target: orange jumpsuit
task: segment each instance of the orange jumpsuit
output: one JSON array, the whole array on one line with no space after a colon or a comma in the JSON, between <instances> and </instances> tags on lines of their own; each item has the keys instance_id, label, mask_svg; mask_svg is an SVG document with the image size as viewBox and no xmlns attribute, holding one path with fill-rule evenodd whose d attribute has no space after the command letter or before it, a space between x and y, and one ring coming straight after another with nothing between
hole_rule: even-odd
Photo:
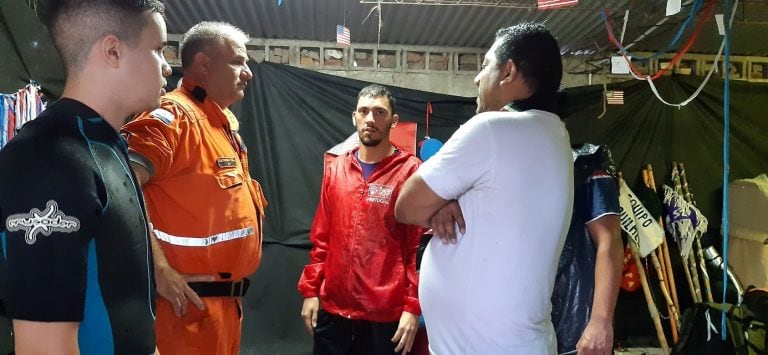
<instances>
[{"instance_id":1,"label":"orange jumpsuit","mask_svg":"<svg viewBox=\"0 0 768 355\"><path fill-rule=\"evenodd\" d=\"M123 127L122 132L128 141L131 160L147 168L151 175L150 180L142 186L154 231L171 266L180 273L214 275L218 280L237 281L256 271L261 258L262 224L266 203L260 185L249 176L246 150L236 130L238 121L230 110L219 106L206 96L205 91L189 79L184 79L181 87L164 96L158 109L143 114ZM156 328L158 348L162 354L238 354L242 317L241 296L215 297L202 297L206 307L203 311L190 304L184 317L175 317L170 301L158 296Z\"/></svg>"}]
</instances>

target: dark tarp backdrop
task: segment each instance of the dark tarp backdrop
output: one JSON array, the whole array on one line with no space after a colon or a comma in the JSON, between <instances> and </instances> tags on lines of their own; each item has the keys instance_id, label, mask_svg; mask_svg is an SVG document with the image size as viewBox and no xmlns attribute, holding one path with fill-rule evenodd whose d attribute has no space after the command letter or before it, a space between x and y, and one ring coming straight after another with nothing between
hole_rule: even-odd
<instances>
[{"instance_id":1,"label":"dark tarp backdrop","mask_svg":"<svg viewBox=\"0 0 768 355\"><path fill-rule=\"evenodd\" d=\"M232 108L242 123L240 131L249 150L249 160L252 176L261 182L269 204L266 214L263 263L259 270L253 277L254 282L246 299L242 353L285 354L310 353L311 341L299 316L302 300L295 287L302 269L308 260L307 254L311 245L308 238L309 231L319 197L325 151L342 141L355 131L352 120L359 90L370 83L348 79L292 67L267 63L252 65L254 76L246 93L246 97ZM473 115L475 110L475 99L450 96L393 87L389 87L396 98L396 111L402 121L420 123L416 138L423 139L427 101L432 103L429 132L430 136L445 141L462 122Z\"/></svg>"},{"instance_id":2,"label":"dark tarp backdrop","mask_svg":"<svg viewBox=\"0 0 768 355\"><path fill-rule=\"evenodd\" d=\"M603 109L601 101L602 85L567 89L567 98L564 113L572 142L589 142L609 145L612 151L615 163L632 189L641 197L642 185L641 169L648 163L652 164L657 185L666 184L671 186L670 173L673 160L684 163L690 187L698 206L709 221L709 231L702 241L705 248L713 243L722 254L722 239L720 235L722 208L723 143L723 81L712 79L694 101L680 109L665 105L655 98L646 81L631 81L609 85L609 90L625 90L625 106L609 106L604 117L597 119ZM765 111L768 100L768 84L731 81L730 136L730 179L751 178L768 171L768 118ZM656 341L642 292L629 293L621 291L615 317L615 339L625 345ZM684 76L673 76L660 78L656 83L659 93L668 103L681 102L695 92L703 78ZM691 304L690 292L682 268L677 246L668 238L671 255L677 253L672 259L681 313ZM663 317L668 314L655 273L651 271L648 275L657 308ZM722 273L710 268L709 272L716 301L722 298ZM667 340L672 345L672 337L668 331ZM663 319L664 328L668 330L668 323Z\"/></svg>"},{"instance_id":3,"label":"dark tarp backdrop","mask_svg":"<svg viewBox=\"0 0 768 355\"><path fill-rule=\"evenodd\" d=\"M642 182L640 172L646 162L652 164L657 185L664 183L671 186L669 175L673 160L684 163L691 189L699 208L709 220L710 238L719 235L722 204L723 142L723 81L713 79L693 102L680 109L664 105L655 98L645 81L631 81L610 85L610 90L625 90L625 105L609 106L605 116L597 120L602 110L600 85L566 89L568 94L564 114L572 142L588 142L606 144L611 148L615 162L630 187L637 188ZM768 171L768 118L765 111L768 107L768 84L731 81L730 179L751 178ZM704 79L698 77L674 76L664 77L656 82L660 94L667 102L678 103L689 97Z\"/></svg>"},{"instance_id":4,"label":"dark tarp backdrop","mask_svg":"<svg viewBox=\"0 0 768 355\"><path fill-rule=\"evenodd\" d=\"M308 232L319 196L324 152L355 132L352 119L359 89L371 83L348 79L282 65L265 63L253 66L254 77L246 97L234 109L241 121L241 132L249 149L249 162L254 174L265 188L269 204L269 223L265 227L265 242L294 246L309 247ZM461 123L474 114L475 104L473 99L431 93L407 89L391 87L393 94L396 98L396 111L401 121L421 123L417 135L420 139L424 137L425 110L427 102L431 102L433 110L430 120L429 132L432 137L446 140Z\"/></svg>"},{"instance_id":5,"label":"dark tarp backdrop","mask_svg":"<svg viewBox=\"0 0 768 355\"><path fill-rule=\"evenodd\" d=\"M303 330L299 314L302 300L294 288L310 247L308 234L319 194L324 152L353 132L351 113L355 105L357 92L368 83L270 63L252 65L254 77L244 99L233 108L242 122L241 132L249 148L253 176L261 181L270 204L265 225L265 246L263 266L254 276L255 284L246 300L247 314L245 322L244 349L258 349L267 353L292 353L310 351L310 340ZM567 89L564 111L573 142L589 142L610 145L618 168L622 171L629 185L637 189L640 169L647 163L653 164L657 184L667 183L672 160L685 163L692 190L716 237L720 222L722 165L722 81L713 80L695 101L681 109L666 106L656 100L645 82L633 81L610 85L610 90L625 89L625 106L608 106L608 112L602 119L596 119L602 111L602 85ZM768 98L768 85L732 81L731 179L753 177L768 170L768 123L760 110ZM424 136L425 108L427 100L432 102L433 114L430 119L430 135L445 141L462 122L473 115L475 107L474 99L441 95L393 87L401 120L419 123L418 139ZM617 313L617 338L638 334L654 334L645 306L637 308L638 302L644 302L641 293L624 296ZM694 92L701 79L694 77L664 77L657 82L661 94L670 102L681 101ZM683 300L688 293L682 274L677 277L678 293Z\"/></svg>"}]
</instances>

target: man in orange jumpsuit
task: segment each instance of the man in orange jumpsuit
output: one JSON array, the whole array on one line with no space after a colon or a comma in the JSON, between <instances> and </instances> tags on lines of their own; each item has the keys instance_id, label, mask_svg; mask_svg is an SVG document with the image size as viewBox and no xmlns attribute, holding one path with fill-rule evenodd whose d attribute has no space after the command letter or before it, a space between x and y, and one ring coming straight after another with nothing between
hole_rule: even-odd
<instances>
[{"instance_id":1,"label":"man in orange jumpsuit","mask_svg":"<svg viewBox=\"0 0 768 355\"><path fill-rule=\"evenodd\" d=\"M156 327L158 347L162 354L237 354L239 350L242 316L241 302L249 284L246 276L256 271L261 257L262 225L266 203L260 185L250 178L245 146L237 132L239 122L227 107L241 99L252 74L247 64L246 44L248 35L228 23L204 22L191 28L183 37L180 44L183 74L182 86L162 97L160 108L144 113L124 126L122 131L128 140L131 163L142 186L154 235L155 269L158 290Z\"/></svg>"}]
</instances>

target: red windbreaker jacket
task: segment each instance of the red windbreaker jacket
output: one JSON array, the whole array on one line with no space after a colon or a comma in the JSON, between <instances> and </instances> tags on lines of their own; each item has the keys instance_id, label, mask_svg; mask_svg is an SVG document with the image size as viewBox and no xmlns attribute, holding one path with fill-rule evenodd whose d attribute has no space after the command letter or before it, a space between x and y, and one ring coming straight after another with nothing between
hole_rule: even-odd
<instances>
[{"instance_id":1,"label":"red windbreaker jacket","mask_svg":"<svg viewBox=\"0 0 768 355\"><path fill-rule=\"evenodd\" d=\"M310 238L314 245L310 253L310 262L305 267L298 284L299 292L306 298L319 296L322 308L327 312L349 318L380 322L398 321L402 312L406 311L417 315L421 312L417 297L418 285L415 262L417 249L423 229L417 226L398 223L394 216L394 205L402 186L408 177L415 172L420 164L419 159L402 149L380 162L367 180L363 180L362 171L355 155L356 149L336 158L326 166L322 186L320 199L311 230Z\"/></svg>"}]
</instances>

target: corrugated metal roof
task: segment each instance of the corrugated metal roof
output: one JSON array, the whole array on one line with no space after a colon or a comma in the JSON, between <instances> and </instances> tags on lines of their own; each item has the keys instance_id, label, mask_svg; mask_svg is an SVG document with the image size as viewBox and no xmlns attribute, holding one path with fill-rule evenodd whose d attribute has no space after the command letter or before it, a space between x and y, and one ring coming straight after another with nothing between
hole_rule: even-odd
<instances>
[{"instance_id":1,"label":"corrugated metal roof","mask_svg":"<svg viewBox=\"0 0 768 355\"><path fill-rule=\"evenodd\" d=\"M765 37L768 32L768 1L762 0L741 0L735 15L731 35L731 55L764 57L768 56L768 45ZM723 38L718 32L716 22L712 19L708 19L702 28L700 33L689 50L690 53L712 54L717 52ZM655 51L666 47L679 27L676 22L657 32L658 34L638 43L634 49L639 50ZM680 49L693 32L690 28L683 35L681 40L675 48ZM723 11L720 5L716 4L712 13L722 13Z\"/></svg>"},{"instance_id":2,"label":"corrugated metal roof","mask_svg":"<svg viewBox=\"0 0 768 355\"><path fill-rule=\"evenodd\" d=\"M625 10L630 9L630 18L624 42L632 41L663 18L666 0L581 0L577 6L565 9L541 11L535 9L503 8L472 6L438 6L395 4L382 4L382 20L380 43L392 44L481 48L489 47L498 28L526 21L544 22L557 37L564 52L601 52L615 50L608 40L604 24L599 13L603 6L609 7L617 32L621 27ZM279 7L276 0L166 0L169 33L182 33L199 21L208 20L227 21L243 29L255 38L325 41L335 41L335 25L344 24L350 28L352 43L378 43L378 13L370 10L377 5L368 3L362 4L357 0L283 0ZM688 14L688 6L663 26L659 26L646 41L637 45L635 49L652 50L663 48ZM734 54L753 55L768 55L768 46L761 46L760 42L734 41ZM712 53L717 51L719 40L711 30L707 35L713 38L701 40L694 49L701 53ZM741 11L759 14L768 8L762 0L742 0ZM765 32L768 27L766 21L759 24L752 22L748 30L735 33ZM531 7L535 6L535 0L521 0L530 3ZM740 21L734 26L737 31L741 26Z\"/></svg>"},{"instance_id":3,"label":"corrugated metal roof","mask_svg":"<svg viewBox=\"0 0 768 355\"><path fill-rule=\"evenodd\" d=\"M541 11L527 9L457 6L383 5L381 43L429 46L487 48L491 44L494 32L500 27L524 21L544 21L557 37L565 52L584 52L593 54L592 59L602 60L616 49L608 42L604 24L598 14L602 6L609 6L614 26L618 30L623 22L624 10L630 9L630 17L624 43L630 43L651 28L655 28L651 35L636 44L631 50L653 52L665 47L689 12L691 0L681 13L660 26L655 25L664 18L665 0L580 0L579 5L568 9ZM180 34L201 20L221 20L230 22L244 29L254 38L326 41L335 42L335 25L344 24L351 28L353 43L377 43L378 17L364 21L374 4L362 4L357 0L283 0L283 6L277 6L277 0L166 0L168 32ZM0 60L5 65L0 76L0 83L15 89L31 77L45 83L48 88L60 87L63 82L59 60L51 60L52 45L47 32L24 1L4 1L0 10L6 31L0 31ZM764 37L768 30L768 0L741 0L734 23L731 51L733 55L768 57L768 46ZM689 52L710 54L716 52L722 39L716 32L714 21L709 20ZM714 12L721 12L722 0L718 0ZM515 0L533 5L535 0ZM680 50L681 43L671 51ZM685 32L682 43L689 37Z\"/></svg>"}]
</instances>

